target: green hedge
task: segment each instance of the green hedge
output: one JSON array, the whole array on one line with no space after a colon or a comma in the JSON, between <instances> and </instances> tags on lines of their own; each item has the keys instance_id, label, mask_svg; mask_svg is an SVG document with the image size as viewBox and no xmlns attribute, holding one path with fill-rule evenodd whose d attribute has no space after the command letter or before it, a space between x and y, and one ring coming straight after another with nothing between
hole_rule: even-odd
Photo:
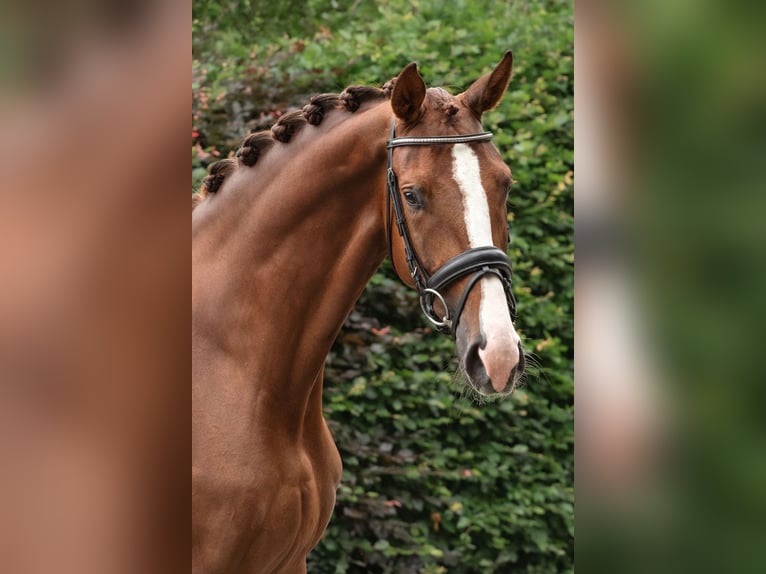
<instances>
[{"instance_id":1,"label":"green hedge","mask_svg":"<svg viewBox=\"0 0 766 574\"><path fill-rule=\"evenodd\" d=\"M276 113L301 104L314 92L338 91L350 84L381 85L411 60L417 60L428 85L445 85L455 94L491 68L509 47L515 52L514 77L501 107L485 116L485 126L495 133L495 143L513 170L515 182L508 204L518 312L517 328L538 367L511 398L487 404L466 392L457 375L454 342L427 329L413 294L396 281L387 263L373 279L332 350L326 370L325 413L343 457L344 472L336 509L324 539L308 559L310 573L477 573L500 572L560 573L573 571L573 14L571 2L532 0L526 2L402 0L384 2L319 0L277 2L233 1L224 4L194 0L194 52L192 181L197 185L208 163L236 146L248 130L270 126Z\"/></svg>"}]
</instances>

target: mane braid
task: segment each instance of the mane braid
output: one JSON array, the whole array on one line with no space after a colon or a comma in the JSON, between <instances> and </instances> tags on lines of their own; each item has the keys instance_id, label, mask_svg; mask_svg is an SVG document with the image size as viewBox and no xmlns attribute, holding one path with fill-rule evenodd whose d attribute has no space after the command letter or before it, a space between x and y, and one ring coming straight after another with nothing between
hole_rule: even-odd
<instances>
[{"instance_id":1,"label":"mane braid","mask_svg":"<svg viewBox=\"0 0 766 574\"><path fill-rule=\"evenodd\" d=\"M306 118L301 110L296 110L283 114L271 129L272 134L277 141L287 144L295 133L308 123Z\"/></svg>"},{"instance_id":2,"label":"mane braid","mask_svg":"<svg viewBox=\"0 0 766 574\"><path fill-rule=\"evenodd\" d=\"M383 84L382 89L386 98L390 99L394 89L396 83L397 77L394 77L387 82Z\"/></svg>"},{"instance_id":3,"label":"mane braid","mask_svg":"<svg viewBox=\"0 0 766 574\"><path fill-rule=\"evenodd\" d=\"M202 186L199 194L201 198L200 201L208 194L217 192L223 182L224 178L233 172L236 166L236 162L232 159L227 158L219 160L210 165L208 169L208 174L202 181Z\"/></svg>"},{"instance_id":4,"label":"mane braid","mask_svg":"<svg viewBox=\"0 0 766 574\"><path fill-rule=\"evenodd\" d=\"M340 95L340 99L345 109L353 113L364 103L375 100L384 99L389 97L385 90L376 87L360 86L348 86Z\"/></svg>"},{"instance_id":5,"label":"mane braid","mask_svg":"<svg viewBox=\"0 0 766 574\"><path fill-rule=\"evenodd\" d=\"M319 125L324 118L326 112L330 110L340 107L340 95L333 93L326 93L313 96L307 105L302 108L302 112L308 123L315 126Z\"/></svg>"},{"instance_id":6,"label":"mane braid","mask_svg":"<svg viewBox=\"0 0 766 574\"><path fill-rule=\"evenodd\" d=\"M236 156L243 165L250 167L254 165L262 152L269 148L274 142L271 131L261 131L248 135L244 140L242 145L236 153Z\"/></svg>"}]
</instances>

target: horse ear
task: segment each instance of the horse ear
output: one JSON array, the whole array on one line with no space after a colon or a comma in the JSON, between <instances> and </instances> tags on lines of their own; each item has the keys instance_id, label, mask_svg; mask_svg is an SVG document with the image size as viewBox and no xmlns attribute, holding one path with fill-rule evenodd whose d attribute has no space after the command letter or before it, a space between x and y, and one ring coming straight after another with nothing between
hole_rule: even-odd
<instances>
[{"instance_id":1,"label":"horse ear","mask_svg":"<svg viewBox=\"0 0 766 574\"><path fill-rule=\"evenodd\" d=\"M511 51L506 51L502 59L492 72L478 79L463 93L462 97L464 101L473 112L479 117L486 111L492 109L498 105L506 90L512 74L513 57Z\"/></svg>"},{"instance_id":2,"label":"horse ear","mask_svg":"<svg viewBox=\"0 0 766 574\"><path fill-rule=\"evenodd\" d=\"M426 92L426 86L417 69L417 64L413 62L405 67L397 77L391 98L391 105L395 115L406 122L412 122L418 117Z\"/></svg>"}]
</instances>

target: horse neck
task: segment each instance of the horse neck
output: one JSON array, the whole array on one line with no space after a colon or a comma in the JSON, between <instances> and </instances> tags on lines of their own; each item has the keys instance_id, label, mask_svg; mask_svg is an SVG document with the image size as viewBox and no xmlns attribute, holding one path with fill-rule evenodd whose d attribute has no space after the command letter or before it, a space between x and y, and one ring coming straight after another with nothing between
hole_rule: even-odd
<instances>
[{"instance_id":1,"label":"horse neck","mask_svg":"<svg viewBox=\"0 0 766 574\"><path fill-rule=\"evenodd\" d=\"M321 417L321 387L318 394L313 387L321 384L321 371L326 356L344 320L369 279L385 257L384 205L385 181L385 145L390 107L387 103L360 110L350 117L326 118L327 128L304 127L289 144L277 144L252 168L241 168L232 175L231 185L221 192L230 194L226 209L207 220L208 233L197 233L193 242L198 248L194 266L205 276L194 282L207 292L198 308L215 310L204 317L207 335L219 339L210 343L226 352L243 370L241 379L250 383L259 403L285 421L286 410L306 414L311 394Z\"/></svg>"}]
</instances>

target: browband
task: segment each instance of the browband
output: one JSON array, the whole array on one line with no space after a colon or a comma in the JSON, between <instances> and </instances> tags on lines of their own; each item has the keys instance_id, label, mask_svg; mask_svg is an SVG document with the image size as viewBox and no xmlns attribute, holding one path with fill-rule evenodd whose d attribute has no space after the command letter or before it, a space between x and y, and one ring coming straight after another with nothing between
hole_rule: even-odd
<instances>
[{"instance_id":1,"label":"browband","mask_svg":"<svg viewBox=\"0 0 766 574\"><path fill-rule=\"evenodd\" d=\"M480 133L467 135L445 136L419 137L402 137L390 139L387 145L388 149L404 146L425 146L445 144L449 144L468 143L491 140L494 135L490 132L482 132Z\"/></svg>"}]
</instances>

